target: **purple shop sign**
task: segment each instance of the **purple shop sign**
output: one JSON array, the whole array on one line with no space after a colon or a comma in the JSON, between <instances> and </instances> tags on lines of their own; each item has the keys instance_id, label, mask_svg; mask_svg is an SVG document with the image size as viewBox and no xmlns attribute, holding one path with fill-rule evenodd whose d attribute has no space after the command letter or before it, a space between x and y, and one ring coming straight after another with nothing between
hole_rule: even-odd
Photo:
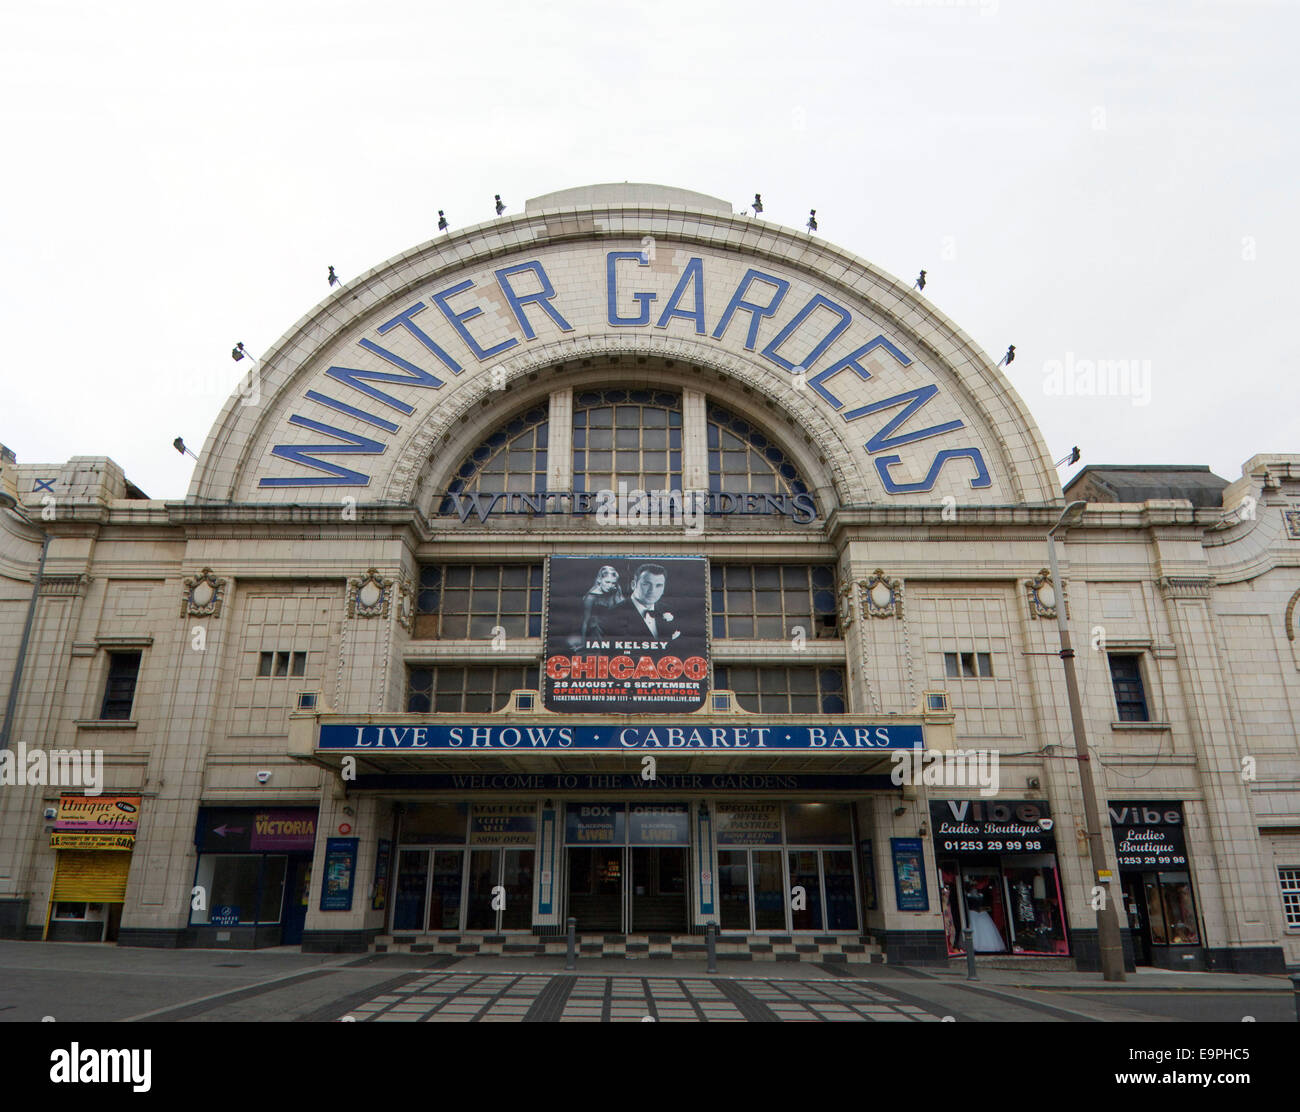
<instances>
[{"instance_id":1,"label":"purple shop sign","mask_svg":"<svg viewBox=\"0 0 1300 1112\"><path fill-rule=\"evenodd\" d=\"M256 851L313 851L315 842L317 813L312 809L278 809L267 811L258 811L253 814L253 827L250 840L250 849Z\"/></svg>"}]
</instances>

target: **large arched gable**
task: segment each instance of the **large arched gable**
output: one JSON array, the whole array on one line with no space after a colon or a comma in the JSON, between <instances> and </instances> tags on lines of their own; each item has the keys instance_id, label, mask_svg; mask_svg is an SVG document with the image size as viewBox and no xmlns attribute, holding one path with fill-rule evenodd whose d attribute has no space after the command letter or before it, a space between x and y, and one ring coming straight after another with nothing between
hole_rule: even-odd
<instances>
[{"instance_id":1,"label":"large arched gable","mask_svg":"<svg viewBox=\"0 0 1300 1112\"><path fill-rule=\"evenodd\" d=\"M930 504L950 495L963 504L1045 503L1060 500L1060 489L1039 432L1020 399L986 355L920 296L863 261L805 234L704 206L685 208L666 190L654 202L601 201L595 188L559 207L530 210L426 243L349 282L285 335L261 360L256 384L231 397L209 436L189 494L193 499L237 502L411 501L434 453L451 450L477 414L512 396L543 395L555 377L659 369L663 377L725 399L749 400L816 448L814 462L836 504Z\"/></svg>"}]
</instances>

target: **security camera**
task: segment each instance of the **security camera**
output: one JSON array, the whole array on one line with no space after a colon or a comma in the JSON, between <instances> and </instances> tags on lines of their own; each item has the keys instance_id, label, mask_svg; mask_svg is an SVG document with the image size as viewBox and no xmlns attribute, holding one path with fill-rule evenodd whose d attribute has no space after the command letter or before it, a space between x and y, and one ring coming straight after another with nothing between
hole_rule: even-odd
<instances>
[{"instance_id":1,"label":"security camera","mask_svg":"<svg viewBox=\"0 0 1300 1112\"><path fill-rule=\"evenodd\" d=\"M1040 818L1038 821L1038 826L1044 831L1051 831L1054 825L1054 821L1050 818Z\"/></svg>"},{"instance_id":2,"label":"security camera","mask_svg":"<svg viewBox=\"0 0 1300 1112\"><path fill-rule=\"evenodd\" d=\"M263 784L268 782L272 775L271 771L261 770L256 773L256 777L258 782Z\"/></svg>"},{"instance_id":3,"label":"security camera","mask_svg":"<svg viewBox=\"0 0 1300 1112\"><path fill-rule=\"evenodd\" d=\"M57 819L57 807L46 807L44 810L44 819L49 820Z\"/></svg>"}]
</instances>

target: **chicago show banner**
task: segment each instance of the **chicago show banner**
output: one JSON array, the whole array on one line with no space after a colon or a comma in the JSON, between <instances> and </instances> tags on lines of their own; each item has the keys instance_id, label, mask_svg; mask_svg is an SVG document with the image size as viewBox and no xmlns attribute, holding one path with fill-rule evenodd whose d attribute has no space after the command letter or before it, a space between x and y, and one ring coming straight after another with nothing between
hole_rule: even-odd
<instances>
[{"instance_id":1,"label":"chicago show banner","mask_svg":"<svg viewBox=\"0 0 1300 1112\"><path fill-rule=\"evenodd\" d=\"M549 710L571 713L631 714L691 712L702 707L708 689L707 572L704 557L586 557L554 556L550 558L544 677L544 705Z\"/></svg>"}]
</instances>

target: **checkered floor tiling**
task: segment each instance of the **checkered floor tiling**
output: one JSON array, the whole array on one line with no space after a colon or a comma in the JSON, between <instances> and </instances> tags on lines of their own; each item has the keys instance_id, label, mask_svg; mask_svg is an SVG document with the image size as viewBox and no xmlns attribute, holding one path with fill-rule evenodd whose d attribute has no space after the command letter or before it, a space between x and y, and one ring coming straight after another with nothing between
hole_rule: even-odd
<instances>
[{"instance_id":1,"label":"checkered floor tiling","mask_svg":"<svg viewBox=\"0 0 1300 1112\"><path fill-rule=\"evenodd\" d=\"M557 1020L563 1022L630 1022L733 1021L938 1022L940 1017L874 989L869 983L831 980L801 981L742 978L724 980L699 977L576 976L569 974L457 974L438 971L351 1009L348 1014L357 1021L398 1022L509 1022Z\"/></svg>"}]
</instances>

